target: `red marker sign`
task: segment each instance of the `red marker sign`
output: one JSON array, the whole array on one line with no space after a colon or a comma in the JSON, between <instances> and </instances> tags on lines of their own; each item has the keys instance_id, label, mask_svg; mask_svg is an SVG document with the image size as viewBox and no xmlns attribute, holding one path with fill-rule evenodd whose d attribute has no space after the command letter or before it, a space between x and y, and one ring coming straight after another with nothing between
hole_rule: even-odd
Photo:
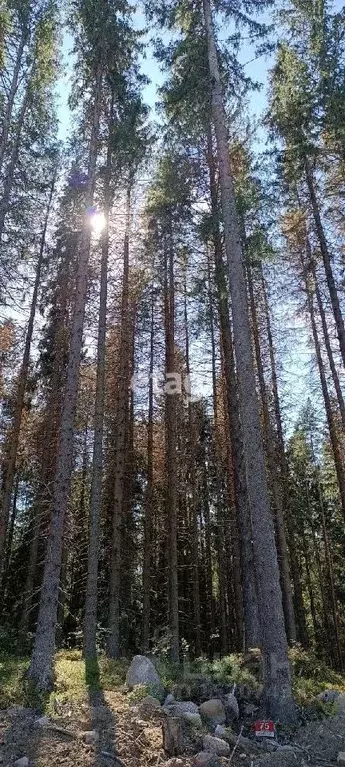
<instances>
[{"instance_id":1,"label":"red marker sign","mask_svg":"<svg viewBox=\"0 0 345 767\"><path fill-rule=\"evenodd\" d=\"M255 737L264 737L275 738L275 726L273 721L267 720L263 720L261 721L259 720L254 723L253 728L255 732Z\"/></svg>"}]
</instances>

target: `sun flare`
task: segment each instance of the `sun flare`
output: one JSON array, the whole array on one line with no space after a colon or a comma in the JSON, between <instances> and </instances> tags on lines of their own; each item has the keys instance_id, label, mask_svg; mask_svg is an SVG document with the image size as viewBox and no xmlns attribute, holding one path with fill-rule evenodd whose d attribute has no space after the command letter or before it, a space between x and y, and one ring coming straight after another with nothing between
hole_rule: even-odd
<instances>
[{"instance_id":1,"label":"sun flare","mask_svg":"<svg viewBox=\"0 0 345 767\"><path fill-rule=\"evenodd\" d=\"M91 216L91 227L93 231L96 235L101 234L105 227L106 223L106 221L104 213L100 212L94 212Z\"/></svg>"}]
</instances>

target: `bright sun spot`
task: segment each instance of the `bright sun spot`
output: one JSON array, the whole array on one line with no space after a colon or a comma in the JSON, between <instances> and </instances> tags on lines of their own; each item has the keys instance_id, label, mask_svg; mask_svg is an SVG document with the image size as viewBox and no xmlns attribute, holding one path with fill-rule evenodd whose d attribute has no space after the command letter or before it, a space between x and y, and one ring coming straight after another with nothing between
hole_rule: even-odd
<instances>
[{"instance_id":1,"label":"bright sun spot","mask_svg":"<svg viewBox=\"0 0 345 767\"><path fill-rule=\"evenodd\" d=\"M100 212L96 212L92 214L91 219L91 227L95 234L99 234L104 230L106 222L105 215Z\"/></svg>"}]
</instances>

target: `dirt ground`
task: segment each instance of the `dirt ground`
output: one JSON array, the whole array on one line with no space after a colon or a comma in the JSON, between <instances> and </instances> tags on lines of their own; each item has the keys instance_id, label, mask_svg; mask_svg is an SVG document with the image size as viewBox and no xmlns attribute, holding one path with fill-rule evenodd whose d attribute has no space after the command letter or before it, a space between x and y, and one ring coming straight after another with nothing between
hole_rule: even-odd
<instances>
[{"instance_id":1,"label":"dirt ground","mask_svg":"<svg viewBox=\"0 0 345 767\"><path fill-rule=\"evenodd\" d=\"M105 691L92 699L89 704L64 704L46 724L41 725L36 722L40 716L37 712L16 706L0 712L0 764L4 767L10 767L18 759L25 756L29 759L29 767L163 767L168 761L162 747L162 727L159 715L153 715L149 721L140 720L121 692ZM241 767L285 767L310 765L310 767L329 767L336 765L338 753L345 750L345 715L310 723L296 732L288 741L294 748L294 752L278 752L254 758L249 754L238 749L231 759L220 760L223 766ZM99 741L91 746L84 743L85 731L97 730ZM179 757L175 767L190 767L192 760Z\"/></svg>"}]
</instances>

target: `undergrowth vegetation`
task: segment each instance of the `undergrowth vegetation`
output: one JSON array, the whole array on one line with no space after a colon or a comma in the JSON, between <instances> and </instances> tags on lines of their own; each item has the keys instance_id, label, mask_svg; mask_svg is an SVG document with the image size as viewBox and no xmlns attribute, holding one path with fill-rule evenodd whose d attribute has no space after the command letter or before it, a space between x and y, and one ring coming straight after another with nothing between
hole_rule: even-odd
<instances>
[{"instance_id":1,"label":"undergrowth vegetation","mask_svg":"<svg viewBox=\"0 0 345 767\"><path fill-rule=\"evenodd\" d=\"M0 708L4 708L15 704L43 709L53 713L53 701L63 703L68 701L79 702L88 700L90 694L102 690L116 690L125 692L125 679L129 661L125 659L114 661L101 655L98 661L85 663L79 650L64 650L57 653L55 661L55 685L52 694L40 698L26 680L25 673L28 666L28 658L12 655L6 651L0 652ZM234 654L212 661L202 658L189 662L186 658L180 666L170 663L164 658L155 658L155 663L163 684L167 691L175 692L178 696L186 698L192 694L193 685L201 680L224 684L237 684L252 690L261 690L261 669L258 651L246 655ZM297 703L303 707L312 706L321 709L316 700L318 693L326 689L335 689L345 693L345 676L334 671L312 653L308 653L296 647L290 651L294 692ZM141 686L128 694L128 701L133 704L155 691L145 686Z\"/></svg>"}]
</instances>

